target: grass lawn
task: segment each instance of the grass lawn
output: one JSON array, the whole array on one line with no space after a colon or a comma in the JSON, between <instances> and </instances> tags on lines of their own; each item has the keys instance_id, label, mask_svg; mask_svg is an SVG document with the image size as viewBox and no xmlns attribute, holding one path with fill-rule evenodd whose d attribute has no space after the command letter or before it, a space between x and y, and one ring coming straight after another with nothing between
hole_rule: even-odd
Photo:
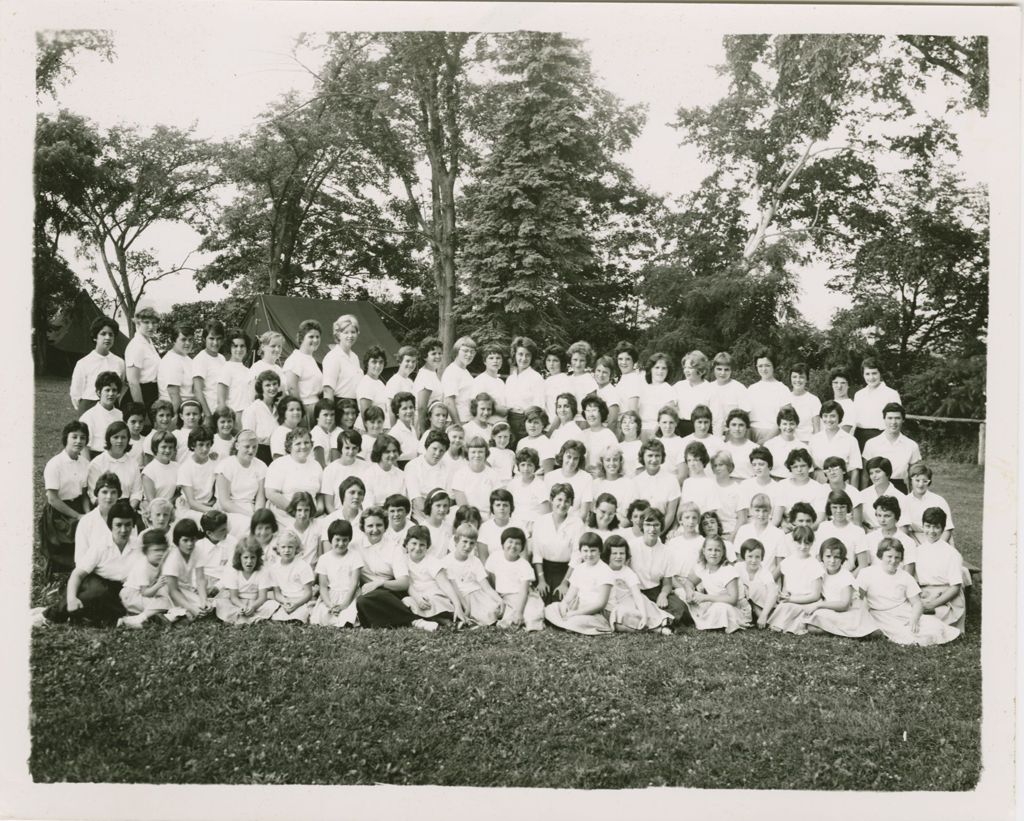
<instances>
[{"instance_id":1,"label":"grass lawn","mask_svg":"<svg viewBox=\"0 0 1024 821\"><path fill-rule=\"evenodd\" d=\"M979 601L969 600L968 635L951 644L932 648L900 648L880 638L852 642L822 636L794 637L754 631L723 635L577 637L553 630L531 635L484 631L427 635L416 631L337 631L269 624L235 630L209 622L129 633L57 626L35 631L32 640L32 775L36 781L188 783L397 784L604 788L658 785L719 788L903 790L968 790L978 781L981 705ZM973 465L935 464L935 489L954 506L959 546L968 560L980 565L982 471ZM36 382L36 514L41 503L41 467L59 448L59 428L68 419L66 381L47 379ZM47 602L37 563L33 579L33 603Z\"/></svg>"}]
</instances>

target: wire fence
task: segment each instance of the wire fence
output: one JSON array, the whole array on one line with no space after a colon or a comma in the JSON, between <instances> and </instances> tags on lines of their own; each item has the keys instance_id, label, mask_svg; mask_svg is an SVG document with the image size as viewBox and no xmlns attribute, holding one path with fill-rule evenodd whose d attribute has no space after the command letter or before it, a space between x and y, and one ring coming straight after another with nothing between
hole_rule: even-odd
<instances>
[{"instance_id":1,"label":"wire fence","mask_svg":"<svg viewBox=\"0 0 1024 821\"><path fill-rule=\"evenodd\" d=\"M977 419L927 416L908 414L906 420L905 433L919 443L924 457L959 462L975 462L979 465L985 464L986 419Z\"/></svg>"}]
</instances>

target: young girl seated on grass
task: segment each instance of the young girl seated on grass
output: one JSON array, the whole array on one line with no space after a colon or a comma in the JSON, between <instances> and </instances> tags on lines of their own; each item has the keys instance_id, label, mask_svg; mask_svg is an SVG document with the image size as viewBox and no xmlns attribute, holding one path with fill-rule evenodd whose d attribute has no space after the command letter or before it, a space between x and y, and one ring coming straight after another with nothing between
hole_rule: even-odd
<instances>
[{"instance_id":1,"label":"young girl seated on grass","mask_svg":"<svg viewBox=\"0 0 1024 821\"><path fill-rule=\"evenodd\" d=\"M622 536L610 535L604 544L603 559L611 570L614 582L604 613L613 629L618 632L632 632L646 630L656 631L668 635L672 632L668 625L672 620L672 615L661 609L641 591L641 580L629 565L631 558L629 544Z\"/></svg>"},{"instance_id":2,"label":"young girl seated on grass","mask_svg":"<svg viewBox=\"0 0 1024 821\"><path fill-rule=\"evenodd\" d=\"M166 535L159 531L149 531L143 540L140 553L132 561L123 587L120 592L121 601L129 615L122 617L117 622L118 626L133 628L140 628L151 618L167 612L171 604L166 592L166 580L161 574L161 569L168 550Z\"/></svg>"},{"instance_id":3,"label":"young girl seated on grass","mask_svg":"<svg viewBox=\"0 0 1024 821\"><path fill-rule=\"evenodd\" d=\"M173 544L164 561L161 572L166 584L166 591L171 605L166 617L173 621L183 617L190 621L211 614L214 605L208 600L205 577L195 548L201 533L197 524L192 519L183 519L175 524L173 531Z\"/></svg>"},{"instance_id":4,"label":"young girl seated on grass","mask_svg":"<svg viewBox=\"0 0 1024 821\"><path fill-rule=\"evenodd\" d=\"M727 634L750 626L751 614L749 602L741 596L738 570L727 560L725 543L719 536L705 537L698 560L684 581L682 589L674 592L685 603L696 628L700 630L712 630L723 629Z\"/></svg>"},{"instance_id":5,"label":"young girl seated on grass","mask_svg":"<svg viewBox=\"0 0 1024 821\"><path fill-rule=\"evenodd\" d=\"M318 558L315 570L319 583L319 598L310 618L310 623L321 626L335 627L358 626L358 616L355 603L360 587L360 570L363 566L363 561L358 551L352 549L353 530L349 521L335 519L328 528L327 539L331 548Z\"/></svg>"},{"instance_id":6,"label":"young girl seated on grass","mask_svg":"<svg viewBox=\"0 0 1024 821\"><path fill-rule=\"evenodd\" d=\"M538 593L530 588L536 575L523 555L526 547L526 534L518 527L505 528L501 535L502 546L500 551L491 553L484 565L495 591L502 599L504 606L498 626L504 628L524 628L529 632L543 629L544 605Z\"/></svg>"},{"instance_id":7,"label":"young girl seated on grass","mask_svg":"<svg viewBox=\"0 0 1024 821\"><path fill-rule=\"evenodd\" d=\"M853 597L858 583L848 568L847 547L840 539L832 537L823 540L819 553L825 572L823 579L821 600L806 605L802 622L806 632L822 632L844 637L860 638L876 632L879 628L868 612L862 600Z\"/></svg>"},{"instance_id":8,"label":"young girl seated on grass","mask_svg":"<svg viewBox=\"0 0 1024 821\"><path fill-rule=\"evenodd\" d=\"M611 570L601 559L603 544L599 536L592 532L586 532L579 539L580 564L576 565L570 578L568 588L561 601L549 604L544 611L546 620L561 629L586 635L612 634L612 628L604 614L616 579Z\"/></svg>"},{"instance_id":9,"label":"young girl seated on grass","mask_svg":"<svg viewBox=\"0 0 1024 821\"><path fill-rule=\"evenodd\" d=\"M221 581L223 592L215 601L216 613L219 620L229 625L246 625L268 620L280 606L271 596L273 583L263 562L263 549L253 536L245 536L236 544L230 565L225 569Z\"/></svg>"},{"instance_id":10,"label":"young girl seated on grass","mask_svg":"<svg viewBox=\"0 0 1024 821\"><path fill-rule=\"evenodd\" d=\"M462 524L455 530L453 550L442 560L442 566L463 610L472 625L489 626L495 624L501 616L505 606L503 600L490 585L484 565L476 554L478 539L477 529L469 524ZM500 552L499 546L494 552Z\"/></svg>"},{"instance_id":11,"label":"young girl seated on grass","mask_svg":"<svg viewBox=\"0 0 1024 821\"><path fill-rule=\"evenodd\" d=\"M273 590L273 597L281 605L270 618L274 621L304 623L308 622L315 578L312 568L302 559L298 557L300 542L298 536L290 530L285 530L279 536L277 543L278 561L269 565L268 574Z\"/></svg>"},{"instance_id":12,"label":"young girl seated on grass","mask_svg":"<svg viewBox=\"0 0 1024 821\"><path fill-rule=\"evenodd\" d=\"M209 597L217 595L216 591L224 589L221 580L233 561L237 540L229 534L228 516L220 510L214 509L202 515L199 524L204 536L196 545L198 560L205 576Z\"/></svg>"},{"instance_id":13,"label":"young girl seated on grass","mask_svg":"<svg viewBox=\"0 0 1024 821\"><path fill-rule=\"evenodd\" d=\"M932 507L925 510L922 516L922 537L918 546L913 572L921 589L921 601L925 614L932 614L946 624L956 627L960 632L964 631L966 613L963 586L963 562L960 553L942 538L948 526L945 511L939 507Z\"/></svg>"},{"instance_id":14,"label":"young girl seated on grass","mask_svg":"<svg viewBox=\"0 0 1024 821\"><path fill-rule=\"evenodd\" d=\"M926 646L951 642L961 634L958 629L944 623L933 615L924 614L920 587L913 577L899 567L904 558L902 544L895 539L885 538L880 541L876 554L878 561L861 571L857 578L858 587L863 593L869 612L887 638L897 644Z\"/></svg>"},{"instance_id":15,"label":"young girl seated on grass","mask_svg":"<svg viewBox=\"0 0 1024 821\"><path fill-rule=\"evenodd\" d=\"M448 577L441 559L428 555L430 547L430 532L423 526L413 526L406 534L405 548L407 555L409 578L408 595L402 599L403 604L419 617L412 625L430 631L436 630L440 624L450 624L454 620L460 623L466 622L468 617ZM426 623L434 626L425 627Z\"/></svg>"},{"instance_id":16,"label":"young girl seated on grass","mask_svg":"<svg viewBox=\"0 0 1024 821\"><path fill-rule=\"evenodd\" d=\"M311 567L315 567L320 555L321 541L325 538L321 530L321 519L313 519L316 509L315 502L311 494L304 491L299 491L294 494L287 508L287 513L292 518L291 531L299 538L299 558L303 559Z\"/></svg>"},{"instance_id":17,"label":"young girl seated on grass","mask_svg":"<svg viewBox=\"0 0 1024 821\"><path fill-rule=\"evenodd\" d=\"M825 572L821 563L812 553L815 537L814 529L801 525L794 528L792 538L796 551L781 562L782 590L776 607L769 617L768 625L773 631L800 634L806 632L802 618L809 610L810 605L820 600Z\"/></svg>"},{"instance_id":18,"label":"young girl seated on grass","mask_svg":"<svg viewBox=\"0 0 1024 821\"><path fill-rule=\"evenodd\" d=\"M765 546L755 538L748 538L741 542L739 551L740 562L736 564L741 594L750 603L752 619L756 619L756 625L759 630L767 627L768 618L778 599L779 589L772 571L771 563L764 562Z\"/></svg>"}]
</instances>

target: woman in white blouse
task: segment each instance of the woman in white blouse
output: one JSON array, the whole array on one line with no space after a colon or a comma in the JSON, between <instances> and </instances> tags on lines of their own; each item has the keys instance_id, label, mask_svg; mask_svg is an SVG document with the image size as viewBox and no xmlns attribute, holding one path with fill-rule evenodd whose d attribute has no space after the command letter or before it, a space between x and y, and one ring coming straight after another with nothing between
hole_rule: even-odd
<instances>
[{"instance_id":1,"label":"woman in white blouse","mask_svg":"<svg viewBox=\"0 0 1024 821\"><path fill-rule=\"evenodd\" d=\"M437 337L429 336L422 340L419 346L420 366L415 377L412 392L416 398L416 428L418 436L423 436L429 427L428 412L433 403L443 400L440 378L441 367L443 360L443 345Z\"/></svg>"},{"instance_id":2,"label":"woman in white blouse","mask_svg":"<svg viewBox=\"0 0 1024 821\"><path fill-rule=\"evenodd\" d=\"M312 417L314 407L323 387L323 375L313 355L319 349L321 340L321 326L316 320L304 320L299 326L297 337L297 347L289 356L283 365L285 376L285 389L288 394L298 397L303 404L308 424L311 428L315 421Z\"/></svg>"},{"instance_id":3,"label":"woman in white blouse","mask_svg":"<svg viewBox=\"0 0 1024 821\"><path fill-rule=\"evenodd\" d=\"M323 358L323 396L328 399L343 398L356 398L356 389L363 375L363 370L358 356L353 349L359 336L360 328L357 318L352 315L342 315L333 322L333 332L336 344Z\"/></svg>"},{"instance_id":4,"label":"woman in white blouse","mask_svg":"<svg viewBox=\"0 0 1024 821\"><path fill-rule=\"evenodd\" d=\"M305 491L318 501L314 516L324 513L320 493L323 470L312 456L312 438L308 429L300 427L288 433L285 440L286 455L276 460L268 467L265 480L265 494L268 501L268 506L274 513L281 527L291 527L291 518L287 513L287 509L295 492Z\"/></svg>"},{"instance_id":5,"label":"woman in white blouse","mask_svg":"<svg viewBox=\"0 0 1024 821\"><path fill-rule=\"evenodd\" d=\"M511 446L514 450L520 439L525 436L525 411L531 407L543 407L545 403L545 387L543 378L533 367L533 363L539 355L539 348L533 340L527 337L516 337L511 344L512 365L506 383L506 400L508 404L508 421L512 431L512 439Z\"/></svg>"}]
</instances>

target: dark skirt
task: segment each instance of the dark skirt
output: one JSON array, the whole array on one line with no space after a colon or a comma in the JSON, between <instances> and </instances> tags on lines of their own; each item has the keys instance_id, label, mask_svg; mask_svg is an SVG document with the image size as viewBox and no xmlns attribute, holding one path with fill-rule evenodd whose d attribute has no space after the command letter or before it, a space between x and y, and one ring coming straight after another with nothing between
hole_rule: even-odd
<instances>
[{"instance_id":1,"label":"dark skirt","mask_svg":"<svg viewBox=\"0 0 1024 821\"><path fill-rule=\"evenodd\" d=\"M148 412L152 405L159 397L159 392L157 382L140 383L142 398L142 402ZM127 389L121 400L121 410L126 413L128 404L134 401L130 390Z\"/></svg>"},{"instance_id":2,"label":"dark skirt","mask_svg":"<svg viewBox=\"0 0 1024 821\"><path fill-rule=\"evenodd\" d=\"M269 444L258 444L256 452L256 458L260 459L265 465L269 466L272 461L273 461Z\"/></svg>"},{"instance_id":3,"label":"dark skirt","mask_svg":"<svg viewBox=\"0 0 1024 821\"><path fill-rule=\"evenodd\" d=\"M569 566L569 562L558 562L546 560L542 560L542 566L544 578L549 588L548 594L543 598L546 605L559 600L555 595L555 591L565 578L568 572Z\"/></svg>"},{"instance_id":4,"label":"dark skirt","mask_svg":"<svg viewBox=\"0 0 1024 821\"><path fill-rule=\"evenodd\" d=\"M652 602L656 603L661 590L660 584L650 588L641 590L642 594Z\"/></svg>"},{"instance_id":5,"label":"dark skirt","mask_svg":"<svg viewBox=\"0 0 1024 821\"><path fill-rule=\"evenodd\" d=\"M63 572L70 573L74 568L74 552L75 536L78 520L60 512L47 503L43 508L40 518L40 547L46 563L45 570L48 576L55 572ZM78 512L84 512L85 494L73 500L64 500L65 504Z\"/></svg>"},{"instance_id":6,"label":"dark skirt","mask_svg":"<svg viewBox=\"0 0 1024 821\"><path fill-rule=\"evenodd\" d=\"M89 574L80 581L77 597L83 606L74 612L69 612L67 608L66 597L56 604L44 609L44 617L49 621L61 623L69 620L73 623L90 622L100 626L113 626L126 612L119 596L123 582L106 579L96 574Z\"/></svg>"},{"instance_id":7,"label":"dark skirt","mask_svg":"<svg viewBox=\"0 0 1024 821\"><path fill-rule=\"evenodd\" d=\"M680 419L676 428L676 434L681 437L689 436L694 433L694 426L691 419Z\"/></svg>"},{"instance_id":8,"label":"dark skirt","mask_svg":"<svg viewBox=\"0 0 1024 821\"><path fill-rule=\"evenodd\" d=\"M857 427L855 430L854 434L861 452L863 453L866 444L870 439L874 438L882 433L881 429L861 428Z\"/></svg>"},{"instance_id":9,"label":"dark skirt","mask_svg":"<svg viewBox=\"0 0 1024 821\"><path fill-rule=\"evenodd\" d=\"M401 600L401 595L381 587L356 598L356 608L360 624L364 627L389 628L408 626L420 617L405 605Z\"/></svg>"}]
</instances>

